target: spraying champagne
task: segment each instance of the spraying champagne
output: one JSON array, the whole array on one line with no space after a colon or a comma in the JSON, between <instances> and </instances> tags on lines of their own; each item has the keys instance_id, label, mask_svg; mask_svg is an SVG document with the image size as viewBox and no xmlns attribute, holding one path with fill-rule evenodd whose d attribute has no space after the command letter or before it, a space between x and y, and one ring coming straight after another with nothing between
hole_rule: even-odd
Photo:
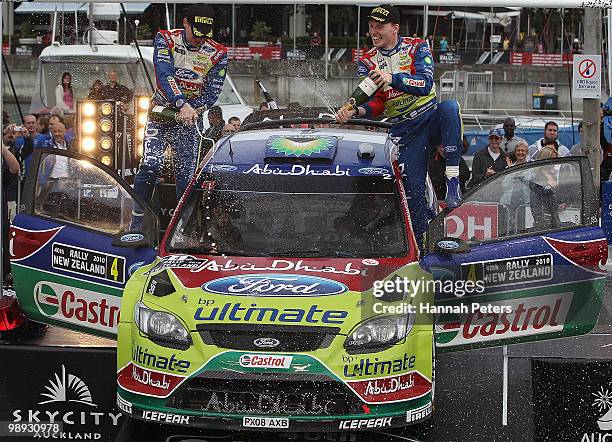
<instances>
[{"instance_id":1,"label":"spraying champagne","mask_svg":"<svg viewBox=\"0 0 612 442\"><path fill-rule=\"evenodd\" d=\"M256 80L256 81L258 85L261 90L265 100L267 102L269 109L278 109L278 105L263 85L259 80Z\"/></svg>"},{"instance_id":2,"label":"spraying champagne","mask_svg":"<svg viewBox=\"0 0 612 442\"><path fill-rule=\"evenodd\" d=\"M365 103L374 95L378 88L378 87L374 81L371 77L367 76L361 81L355 90L354 90L346 104L341 106L347 110L357 109L357 107Z\"/></svg>"}]
</instances>

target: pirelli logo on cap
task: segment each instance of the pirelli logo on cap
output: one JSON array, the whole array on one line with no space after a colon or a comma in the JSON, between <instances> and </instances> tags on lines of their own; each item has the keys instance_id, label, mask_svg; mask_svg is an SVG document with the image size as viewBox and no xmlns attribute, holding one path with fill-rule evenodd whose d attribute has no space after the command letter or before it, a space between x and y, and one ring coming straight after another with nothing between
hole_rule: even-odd
<instances>
[{"instance_id":1,"label":"pirelli logo on cap","mask_svg":"<svg viewBox=\"0 0 612 442\"><path fill-rule=\"evenodd\" d=\"M194 18L194 22L197 23L207 24L212 25L213 23L213 19L209 17L195 16Z\"/></svg>"},{"instance_id":2,"label":"pirelli logo on cap","mask_svg":"<svg viewBox=\"0 0 612 442\"><path fill-rule=\"evenodd\" d=\"M379 13L384 16L388 16L389 15L389 11L381 7L376 7L378 8L373 9L371 13L373 14L378 13Z\"/></svg>"}]
</instances>

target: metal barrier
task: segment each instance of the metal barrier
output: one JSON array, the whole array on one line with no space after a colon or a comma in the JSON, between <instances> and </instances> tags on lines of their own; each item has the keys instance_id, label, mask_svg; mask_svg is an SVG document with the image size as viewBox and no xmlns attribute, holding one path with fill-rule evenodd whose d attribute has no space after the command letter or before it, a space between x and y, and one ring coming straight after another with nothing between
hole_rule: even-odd
<instances>
[{"instance_id":1,"label":"metal barrier","mask_svg":"<svg viewBox=\"0 0 612 442\"><path fill-rule=\"evenodd\" d=\"M493 100L493 74L491 71L481 72L449 71L443 73L440 78L440 96L442 100L449 99L453 99L459 102L463 112L477 111L481 112L485 109L491 109Z\"/></svg>"}]
</instances>

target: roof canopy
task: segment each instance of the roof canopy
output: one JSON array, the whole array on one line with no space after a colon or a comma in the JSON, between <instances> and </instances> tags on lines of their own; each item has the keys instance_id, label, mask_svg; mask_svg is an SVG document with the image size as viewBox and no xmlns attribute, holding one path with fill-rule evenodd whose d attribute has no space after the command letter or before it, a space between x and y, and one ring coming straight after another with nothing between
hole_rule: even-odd
<instances>
[{"instance_id":1,"label":"roof canopy","mask_svg":"<svg viewBox=\"0 0 612 442\"><path fill-rule=\"evenodd\" d=\"M16 13L26 14L37 13L53 13L54 11L68 13L74 13L75 11L86 13L88 12L88 5L90 2L77 1L53 2L33 1L35 2L22 2L15 10ZM124 6L127 14L140 14L144 12L147 7L152 3L148 2L125 2ZM96 3L96 8L103 8L107 5L111 8L120 7L118 3L112 2L114 3Z\"/></svg>"}]
</instances>

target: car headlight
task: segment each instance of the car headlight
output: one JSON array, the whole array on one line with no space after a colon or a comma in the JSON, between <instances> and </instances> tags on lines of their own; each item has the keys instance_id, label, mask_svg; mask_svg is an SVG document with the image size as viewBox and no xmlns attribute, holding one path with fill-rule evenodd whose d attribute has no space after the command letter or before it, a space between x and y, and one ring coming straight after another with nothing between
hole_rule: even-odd
<instances>
[{"instance_id":1,"label":"car headlight","mask_svg":"<svg viewBox=\"0 0 612 442\"><path fill-rule=\"evenodd\" d=\"M407 315L400 315L378 316L367 320L358 325L348 336L345 342L344 347L348 350L360 350L376 349L392 345L404 339L410 332L413 326L415 314L409 314Z\"/></svg>"},{"instance_id":2,"label":"car headlight","mask_svg":"<svg viewBox=\"0 0 612 442\"><path fill-rule=\"evenodd\" d=\"M179 319L171 313L151 309L147 307L140 301L135 304L134 320L139 330L152 339L159 339L169 341L174 341L185 344L189 344L191 340L188 332Z\"/></svg>"}]
</instances>

